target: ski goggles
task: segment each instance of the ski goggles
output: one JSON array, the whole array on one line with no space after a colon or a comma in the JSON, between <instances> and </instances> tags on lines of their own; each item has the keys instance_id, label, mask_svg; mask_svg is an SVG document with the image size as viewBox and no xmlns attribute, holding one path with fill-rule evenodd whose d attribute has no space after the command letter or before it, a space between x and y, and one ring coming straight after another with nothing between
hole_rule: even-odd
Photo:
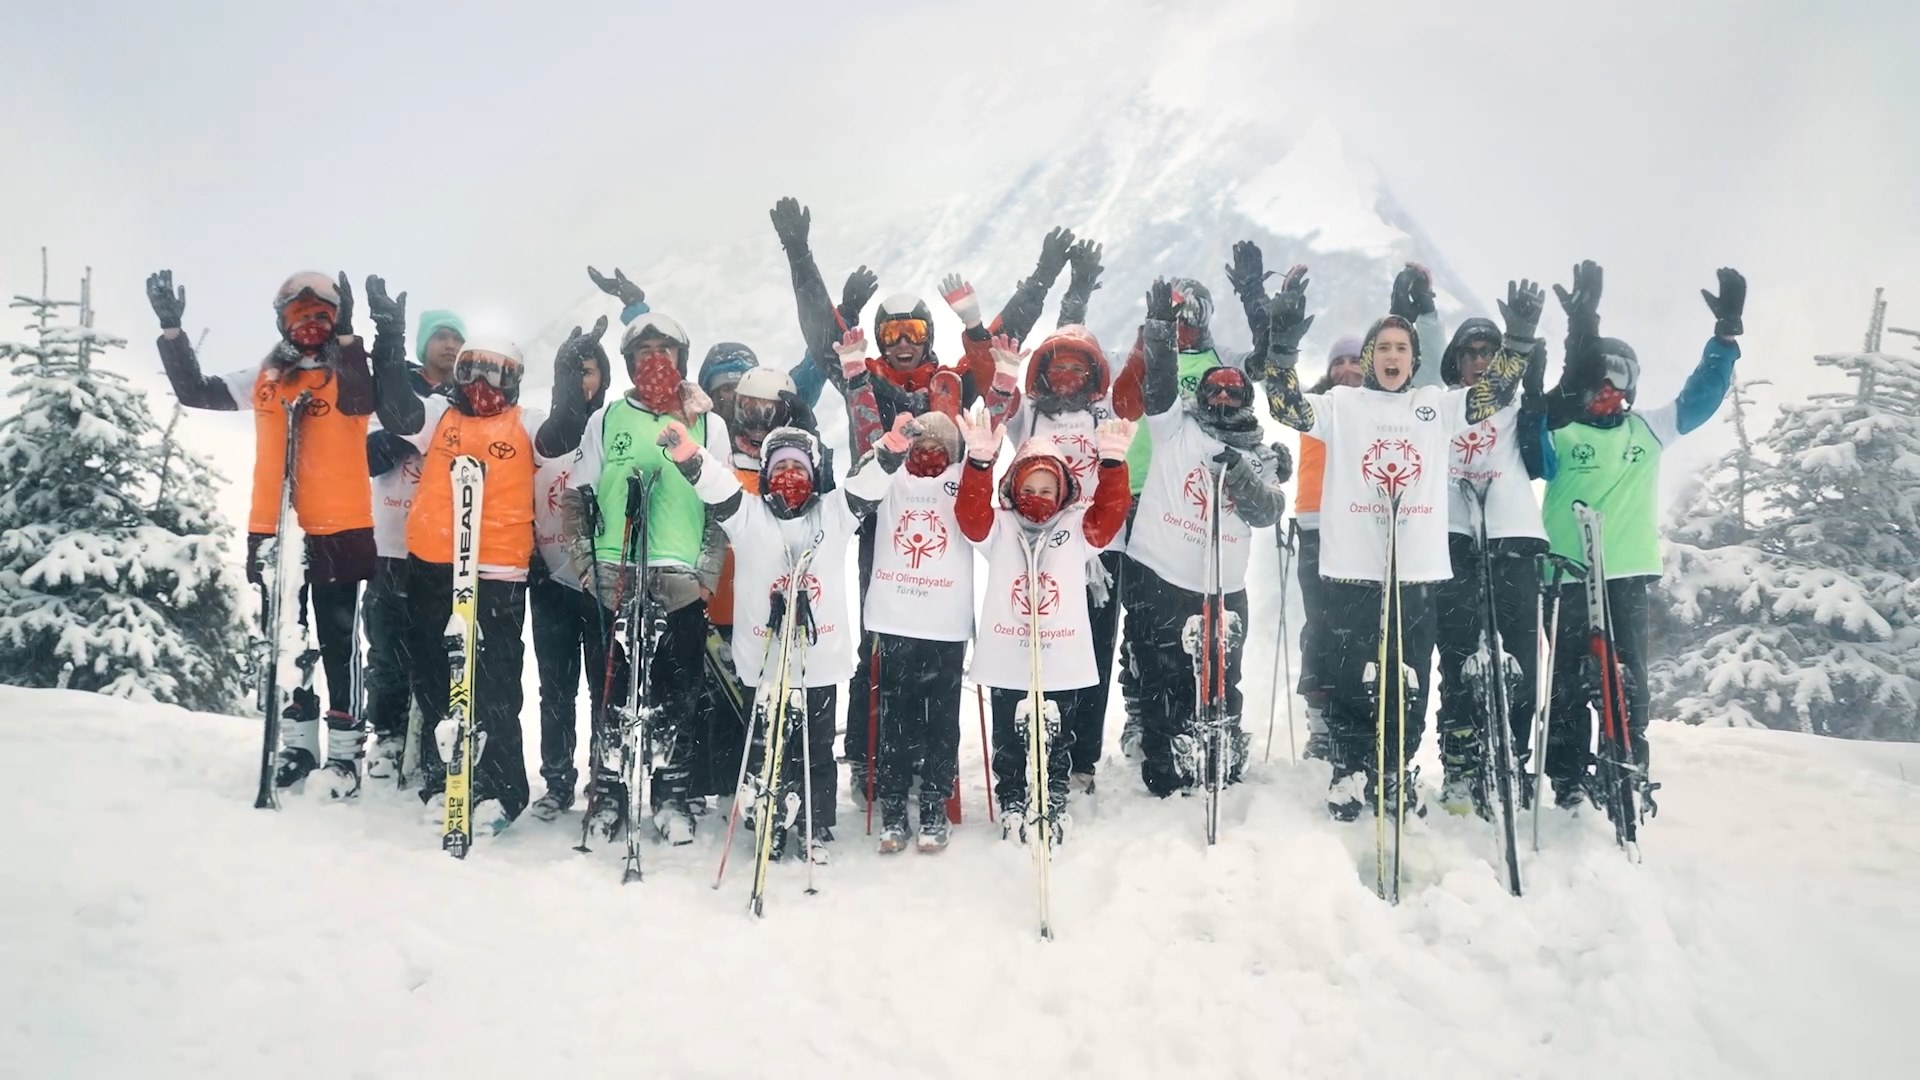
<instances>
[{"instance_id":1,"label":"ski goggles","mask_svg":"<svg viewBox=\"0 0 1920 1080\"><path fill-rule=\"evenodd\" d=\"M734 418L741 427L754 430L769 431L784 423L786 407L782 402L750 397L735 397Z\"/></svg>"},{"instance_id":2,"label":"ski goggles","mask_svg":"<svg viewBox=\"0 0 1920 1080\"><path fill-rule=\"evenodd\" d=\"M454 374L454 383L463 385L483 381L496 389L504 390L516 387L520 382L521 365L492 353L467 352L461 354L456 363Z\"/></svg>"},{"instance_id":3,"label":"ski goggles","mask_svg":"<svg viewBox=\"0 0 1920 1080\"><path fill-rule=\"evenodd\" d=\"M1244 375L1236 369L1223 368L1202 378L1195 392L1195 397L1204 404L1226 404L1238 407L1250 404L1252 399L1251 388Z\"/></svg>"},{"instance_id":4,"label":"ski goggles","mask_svg":"<svg viewBox=\"0 0 1920 1080\"><path fill-rule=\"evenodd\" d=\"M1612 354L1608 354L1603 357L1604 365L1604 380L1611 383L1615 388L1624 391L1632 390L1637 380L1637 364L1629 358Z\"/></svg>"},{"instance_id":5,"label":"ski goggles","mask_svg":"<svg viewBox=\"0 0 1920 1080\"><path fill-rule=\"evenodd\" d=\"M1209 325L1212 313L1212 305L1210 299L1195 290L1181 291L1177 290L1171 295L1178 320L1188 326L1199 327Z\"/></svg>"},{"instance_id":6,"label":"ski goggles","mask_svg":"<svg viewBox=\"0 0 1920 1080\"><path fill-rule=\"evenodd\" d=\"M926 320L918 319L894 319L879 325L876 329L876 338L881 348L890 348L903 340L916 345L924 345L928 339L930 327Z\"/></svg>"},{"instance_id":7,"label":"ski goggles","mask_svg":"<svg viewBox=\"0 0 1920 1080\"><path fill-rule=\"evenodd\" d=\"M311 320L320 319L330 324L337 319L337 305L315 295L308 290L280 305L279 312L282 323L287 327L295 327Z\"/></svg>"},{"instance_id":8,"label":"ski goggles","mask_svg":"<svg viewBox=\"0 0 1920 1080\"><path fill-rule=\"evenodd\" d=\"M1464 344L1460 350L1460 358L1465 359L1491 359L1497 351L1497 346L1493 342L1483 339L1477 339Z\"/></svg>"}]
</instances>

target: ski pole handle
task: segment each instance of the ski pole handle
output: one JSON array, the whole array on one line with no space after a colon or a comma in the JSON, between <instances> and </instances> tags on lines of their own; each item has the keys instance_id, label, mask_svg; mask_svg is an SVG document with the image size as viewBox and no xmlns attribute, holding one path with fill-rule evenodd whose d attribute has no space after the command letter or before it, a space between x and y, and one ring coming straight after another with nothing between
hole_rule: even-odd
<instances>
[{"instance_id":1,"label":"ski pole handle","mask_svg":"<svg viewBox=\"0 0 1920 1080\"><path fill-rule=\"evenodd\" d=\"M1584 580L1587 570L1579 563L1567 557L1552 553L1537 556L1540 575L1544 587L1550 582L1552 587L1557 589L1565 580Z\"/></svg>"}]
</instances>

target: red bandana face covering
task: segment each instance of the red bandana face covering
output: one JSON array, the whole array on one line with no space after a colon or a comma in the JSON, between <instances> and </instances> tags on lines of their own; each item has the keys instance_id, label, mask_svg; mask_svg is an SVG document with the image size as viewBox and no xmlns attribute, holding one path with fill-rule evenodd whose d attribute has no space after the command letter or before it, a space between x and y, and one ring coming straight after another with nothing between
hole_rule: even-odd
<instances>
[{"instance_id":1,"label":"red bandana face covering","mask_svg":"<svg viewBox=\"0 0 1920 1080\"><path fill-rule=\"evenodd\" d=\"M283 324L289 327L285 335L288 341L302 348L313 349L323 346L332 335L337 308L320 300L304 296L288 302L280 313Z\"/></svg>"},{"instance_id":2,"label":"red bandana face covering","mask_svg":"<svg viewBox=\"0 0 1920 1080\"><path fill-rule=\"evenodd\" d=\"M1048 366L1045 375L1045 381L1049 389L1058 396L1069 396L1076 395L1084 389L1088 383L1090 374L1085 365L1076 358L1072 359L1058 359Z\"/></svg>"},{"instance_id":3,"label":"red bandana face covering","mask_svg":"<svg viewBox=\"0 0 1920 1080\"><path fill-rule=\"evenodd\" d=\"M1027 521L1037 524L1047 521L1057 513L1059 506L1058 499L1052 496L1024 493L1015 496L1014 509Z\"/></svg>"},{"instance_id":4,"label":"red bandana face covering","mask_svg":"<svg viewBox=\"0 0 1920 1080\"><path fill-rule=\"evenodd\" d=\"M482 380L476 380L461 385L461 389L472 415L484 417L496 415L508 408L510 403L505 392Z\"/></svg>"},{"instance_id":5,"label":"red bandana face covering","mask_svg":"<svg viewBox=\"0 0 1920 1080\"><path fill-rule=\"evenodd\" d=\"M679 388L682 380L674 360L669 356L652 355L641 358L632 374L637 398L644 408L652 412L663 414L677 411L680 406Z\"/></svg>"},{"instance_id":6,"label":"red bandana face covering","mask_svg":"<svg viewBox=\"0 0 1920 1080\"><path fill-rule=\"evenodd\" d=\"M1609 383L1603 383L1600 388L1593 393L1588 405L1589 413L1600 416L1609 416L1618 414L1625 406L1626 394Z\"/></svg>"},{"instance_id":7,"label":"red bandana face covering","mask_svg":"<svg viewBox=\"0 0 1920 1080\"><path fill-rule=\"evenodd\" d=\"M951 464L946 450L934 447L914 447L908 451L905 466L909 474L918 477L933 477L944 473Z\"/></svg>"},{"instance_id":8,"label":"red bandana face covering","mask_svg":"<svg viewBox=\"0 0 1920 1080\"><path fill-rule=\"evenodd\" d=\"M796 511L803 507L811 497L813 492L813 481L806 471L799 469L787 469L771 474L767 482L769 489L783 500L790 511Z\"/></svg>"}]
</instances>

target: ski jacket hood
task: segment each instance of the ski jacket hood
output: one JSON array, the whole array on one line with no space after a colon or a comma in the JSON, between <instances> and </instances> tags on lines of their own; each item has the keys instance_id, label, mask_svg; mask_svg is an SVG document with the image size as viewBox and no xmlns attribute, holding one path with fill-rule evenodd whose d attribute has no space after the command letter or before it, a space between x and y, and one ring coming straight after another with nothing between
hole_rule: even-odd
<instances>
[{"instance_id":1,"label":"ski jacket hood","mask_svg":"<svg viewBox=\"0 0 1920 1080\"><path fill-rule=\"evenodd\" d=\"M1466 320L1458 327L1444 351L1441 360L1441 377L1447 386L1456 387L1460 385L1460 354L1467 345L1477 340L1491 341L1497 348L1503 338L1503 331L1490 319L1475 317Z\"/></svg>"},{"instance_id":2,"label":"ski jacket hood","mask_svg":"<svg viewBox=\"0 0 1920 1080\"><path fill-rule=\"evenodd\" d=\"M1033 467L1045 468L1054 473L1060 485L1059 503L1055 514L1042 522L1032 522L1015 512L1023 527L1039 530L1050 526L1079 501L1080 487L1057 443L1051 436L1035 436L1027 439L1015 454L1000 483L1000 495L1002 507L1014 510L1018 483Z\"/></svg>"},{"instance_id":3,"label":"ski jacket hood","mask_svg":"<svg viewBox=\"0 0 1920 1080\"><path fill-rule=\"evenodd\" d=\"M1084 410L1108 394L1111 383L1111 370L1104 351L1095 337L1085 325L1071 324L1059 329L1040 343L1033 352L1026 370L1025 394L1034 407L1043 414L1056 415L1063 412ZM1064 357L1076 357L1086 364L1091 374L1086 386L1071 395L1056 394L1045 387L1043 378L1055 362Z\"/></svg>"}]
</instances>

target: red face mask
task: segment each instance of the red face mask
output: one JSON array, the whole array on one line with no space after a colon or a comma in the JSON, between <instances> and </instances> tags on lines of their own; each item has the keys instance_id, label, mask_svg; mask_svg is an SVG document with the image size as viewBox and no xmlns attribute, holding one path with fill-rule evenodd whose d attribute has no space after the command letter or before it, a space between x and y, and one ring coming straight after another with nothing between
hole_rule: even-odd
<instances>
[{"instance_id":1,"label":"red face mask","mask_svg":"<svg viewBox=\"0 0 1920 1080\"><path fill-rule=\"evenodd\" d=\"M1052 496L1022 493L1015 496L1014 508L1018 514L1028 521L1037 524L1050 520L1059 510L1059 500Z\"/></svg>"},{"instance_id":2,"label":"red face mask","mask_svg":"<svg viewBox=\"0 0 1920 1080\"><path fill-rule=\"evenodd\" d=\"M303 348L311 349L323 346L332 335L337 309L324 301L303 295L287 303L280 313L283 325L287 326L286 337L292 343Z\"/></svg>"},{"instance_id":3,"label":"red face mask","mask_svg":"<svg viewBox=\"0 0 1920 1080\"><path fill-rule=\"evenodd\" d=\"M1084 363L1076 357L1055 359L1046 369L1045 382L1048 388L1057 395L1070 396L1078 393L1084 389L1090 380L1090 373Z\"/></svg>"},{"instance_id":4,"label":"red face mask","mask_svg":"<svg viewBox=\"0 0 1920 1080\"><path fill-rule=\"evenodd\" d=\"M1589 401L1588 409L1593 415L1606 416L1616 415L1623 410L1626 400L1626 394L1609 383L1603 383L1600 388L1593 393Z\"/></svg>"},{"instance_id":5,"label":"red face mask","mask_svg":"<svg viewBox=\"0 0 1920 1080\"><path fill-rule=\"evenodd\" d=\"M681 405L679 390L682 380L676 364L670 356L653 354L642 356L631 370L637 400L649 411L663 414L677 411Z\"/></svg>"},{"instance_id":6,"label":"red face mask","mask_svg":"<svg viewBox=\"0 0 1920 1080\"><path fill-rule=\"evenodd\" d=\"M813 495L813 483L809 474L803 469L786 469L770 475L767 482L769 490L783 501L790 511L798 511Z\"/></svg>"},{"instance_id":7,"label":"red face mask","mask_svg":"<svg viewBox=\"0 0 1920 1080\"><path fill-rule=\"evenodd\" d=\"M461 384L461 391L472 415L485 417L499 414L512 404L506 392L481 379Z\"/></svg>"},{"instance_id":8,"label":"red face mask","mask_svg":"<svg viewBox=\"0 0 1920 1080\"><path fill-rule=\"evenodd\" d=\"M909 450L906 460L905 466L909 474L918 477L933 477L942 474L950 467L951 462L946 450L935 447L914 447Z\"/></svg>"}]
</instances>

